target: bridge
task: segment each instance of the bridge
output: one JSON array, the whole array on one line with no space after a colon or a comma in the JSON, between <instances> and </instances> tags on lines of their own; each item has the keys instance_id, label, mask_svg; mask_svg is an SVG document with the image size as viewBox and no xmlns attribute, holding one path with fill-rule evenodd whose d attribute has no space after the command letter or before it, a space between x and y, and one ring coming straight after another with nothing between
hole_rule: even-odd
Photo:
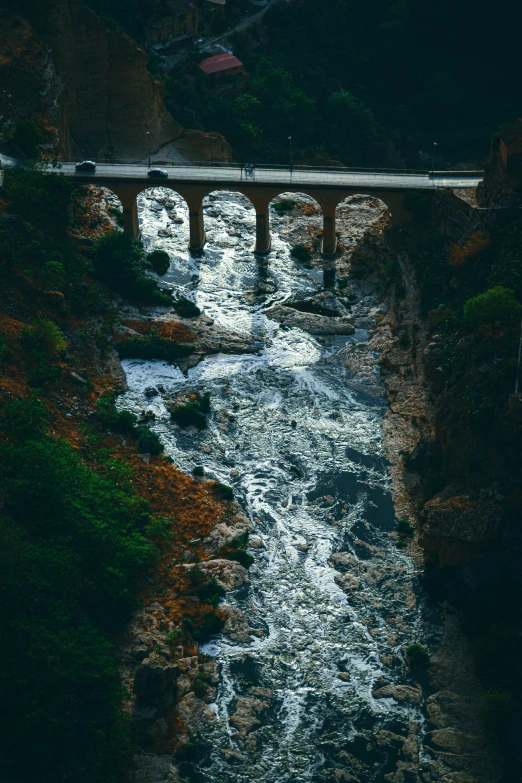
<instances>
[{"instance_id":1,"label":"bridge","mask_svg":"<svg viewBox=\"0 0 522 783\"><path fill-rule=\"evenodd\" d=\"M269 253L271 244L269 216L269 203L283 193L293 192L305 194L316 200L322 209L323 219L322 253L329 258L336 253L336 206L348 196L358 194L373 196L384 202L389 208L393 225L404 225L414 217L406 207L404 200L408 191L429 192L449 188L453 190L475 188L482 179L483 171L473 171L365 170L361 169L296 167L258 166L251 174L238 164L185 164L160 166L169 173L166 179L153 179L148 177L148 166L126 163L98 163L95 172L76 172L74 163L64 162L59 165L59 172L81 184L89 184L108 188L121 200L124 231L138 238L139 232L137 197L143 190L159 186L176 191L188 204L190 232L189 248L192 253L200 253L206 240L203 213L203 198L217 190L238 191L250 200L256 211L256 237L255 252L262 255ZM4 163L15 163L4 158ZM57 170L49 166L48 171Z\"/></svg>"}]
</instances>

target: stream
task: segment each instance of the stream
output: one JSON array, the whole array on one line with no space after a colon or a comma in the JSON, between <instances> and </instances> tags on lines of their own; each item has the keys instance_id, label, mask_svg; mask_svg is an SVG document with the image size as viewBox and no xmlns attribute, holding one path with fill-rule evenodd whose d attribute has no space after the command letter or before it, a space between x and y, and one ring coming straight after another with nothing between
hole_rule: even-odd
<instances>
[{"instance_id":1,"label":"stream","mask_svg":"<svg viewBox=\"0 0 522 783\"><path fill-rule=\"evenodd\" d=\"M226 595L226 603L241 610L257 634L240 643L220 634L201 648L218 662L220 681L213 709L219 719L204 739L207 747L188 779L208 783L338 783L390 781L409 737L414 739L413 760L422 744L423 720L418 687L404 667L403 647L420 638L421 600L413 562L390 534L396 525L381 431L386 404L378 377L377 355L368 344L372 318L385 311L383 291L371 281L354 282L345 311L357 319L355 333L319 339L298 328L283 328L264 314L271 306L309 301L335 307L333 295L323 290L323 269L298 263L290 254L291 245L312 235L322 224L310 198L292 195L299 205L291 215L271 213L273 248L267 260L254 257L255 213L247 199L235 193L212 194L205 205L206 248L200 259L188 254L188 213L183 201L174 192L157 188L141 194L139 204L142 235L147 250L162 248L171 256L171 267L160 283L186 296L219 325L257 337L261 348L257 354L208 356L186 373L162 361L123 360L129 388L118 403L132 411L152 410L156 417L153 426L176 464L188 474L199 464L207 476L229 485L254 526L250 582ZM162 385L168 398L180 391L210 392L212 409L206 430L182 429L172 423L162 397L146 398L145 388ZM348 255L366 229L382 215L384 205L356 196L346 203L338 225ZM356 356L358 369L346 365L346 358ZM243 719L229 722L234 713Z\"/></svg>"}]
</instances>

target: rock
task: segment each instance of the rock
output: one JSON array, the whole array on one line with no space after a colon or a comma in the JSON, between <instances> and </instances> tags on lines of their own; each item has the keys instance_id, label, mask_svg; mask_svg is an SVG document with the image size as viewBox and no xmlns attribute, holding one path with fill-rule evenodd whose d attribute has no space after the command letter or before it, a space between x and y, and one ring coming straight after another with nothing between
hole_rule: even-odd
<instances>
[{"instance_id":1,"label":"rock","mask_svg":"<svg viewBox=\"0 0 522 783\"><path fill-rule=\"evenodd\" d=\"M224 606L223 609L228 615L222 630L232 640L242 644L249 644L251 641L251 636L262 636L263 634L259 629L251 628L249 625L247 616L241 610L236 607L230 606Z\"/></svg>"},{"instance_id":2,"label":"rock","mask_svg":"<svg viewBox=\"0 0 522 783\"><path fill-rule=\"evenodd\" d=\"M88 382L86 378L74 372L70 373L71 378L75 381L80 385L85 386Z\"/></svg>"},{"instance_id":3,"label":"rock","mask_svg":"<svg viewBox=\"0 0 522 783\"><path fill-rule=\"evenodd\" d=\"M473 500L467 495L448 496L447 489L426 503L424 509L426 521L422 529L420 544L428 552L436 552L440 566L445 567L458 565L468 562L480 547L497 536L499 528L500 514L498 503L493 500L479 501Z\"/></svg>"},{"instance_id":4,"label":"rock","mask_svg":"<svg viewBox=\"0 0 522 783\"><path fill-rule=\"evenodd\" d=\"M131 780L135 783L180 783L180 779L177 768L174 763L172 757L167 755L142 754L134 756L131 774Z\"/></svg>"},{"instance_id":5,"label":"rock","mask_svg":"<svg viewBox=\"0 0 522 783\"><path fill-rule=\"evenodd\" d=\"M147 704L160 702L171 703L174 693L174 688L173 684L179 675L179 667L176 665L169 665L163 666L146 658L139 667L136 673L134 681L134 692L138 701Z\"/></svg>"},{"instance_id":6,"label":"rock","mask_svg":"<svg viewBox=\"0 0 522 783\"><path fill-rule=\"evenodd\" d=\"M311 334L320 335L325 335L330 334L334 335L339 334L349 335L354 333L355 329L352 320L346 317L333 317L318 315L311 313L304 313L282 305L276 305L266 311L266 316L279 322L282 326L289 327L298 327Z\"/></svg>"},{"instance_id":7,"label":"rock","mask_svg":"<svg viewBox=\"0 0 522 783\"><path fill-rule=\"evenodd\" d=\"M422 689L410 686L400 685L390 683L382 687L377 689L372 694L375 699L388 698L392 698L400 703L419 704L422 700Z\"/></svg>"},{"instance_id":8,"label":"rock","mask_svg":"<svg viewBox=\"0 0 522 783\"><path fill-rule=\"evenodd\" d=\"M334 579L336 583L340 588L346 592L358 589L360 585L360 581L357 577L352 574L348 573L343 574L339 573L335 575Z\"/></svg>"},{"instance_id":9,"label":"rock","mask_svg":"<svg viewBox=\"0 0 522 783\"><path fill-rule=\"evenodd\" d=\"M223 559L216 559L198 563L197 567L210 576L215 578L218 582L225 590L229 591L249 582L248 571L239 562ZM184 566L184 567L191 568L197 565Z\"/></svg>"},{"instance_id":10,"label":"rock","mask_svg":"<svg viewBox=\"0 0 522 783\"><path fill-rule=\"evenodd\" d=\"M234 750L227 749L223 751L223 755L227 761L232 762L244 762L244 757L239 752Z\"/></svg>"},{"instance_id":11,"label":"rock","mask_svg":"<svg viewBox=\"0 0 522 783\"><path fill-rule=\"evenodd\" d=\"M239 736L243 737L262 723L257 716L263 713L268 708L269 703L259 699L248 697L240 697L237 702L235 712L230 719L230 724L237 729Z\"/></svg>"},{"instance_id":12,"label":"rock","mask_svg":"<svg viewBox=\"0 0 522 783\"><path fill-rule=\"evenodd\" d=\"M159 393L157 389L153 387L150 387L146 388L144 393L146 397L150 398L158 395L158 393Z\"/></svg>"},{"instance_id":13,"label":"rock","mask_svg":"<svg viewBox=\"0 0 522 783\"><path fill-rule=\"evenodd\" d=\"M482 755L484 752L484 743L482 738L462 733L452 728L444 728L428 732L425 737L425 743L434 749L438 749L458 755L470 754L475 755Z\"/></svg>"},{"instance_id":14,"label":"rock","mask_svg":"<svg viewBox=\"0 0 522 783\"><path fill-rule=\"evenodd\" d=\"M351 679L351 674L347 672L339 672L337 675L338 678L344 682L349 682Z\"/></svg>"},{"instance_id":15,"label":"rock","mask_svg":"<svg viewBox=\"0 0 522 783\"><path fill-rule=\"evenodd\" d=\"M147 155L147 130L151 135L155 149L180 136L181 129L164 106L162 84L147 70L147 55L132 38L112 29L91 9L68 0L56 0L46 5L45 16L41 21L45 28L55 61L59 63L59 75L63 81L62 92L62 146L70 145L69 134L85 156L102 156L107 149L116 157L138 157ZM71 151L63 150L70 160Z\"/></svg>"},{"instance_id":16,"label":"rock","mask_svg":"<svg viewBox=\"0 0 522 783\"><path fill-rule=\"evenodd\" d=\"M216 723L217 719L215 713L200 699L196 697L194 693L189 693L176 705L176 709L180 717L190 734L197 734L208 730Z\"/></svg>"}]
</instances>

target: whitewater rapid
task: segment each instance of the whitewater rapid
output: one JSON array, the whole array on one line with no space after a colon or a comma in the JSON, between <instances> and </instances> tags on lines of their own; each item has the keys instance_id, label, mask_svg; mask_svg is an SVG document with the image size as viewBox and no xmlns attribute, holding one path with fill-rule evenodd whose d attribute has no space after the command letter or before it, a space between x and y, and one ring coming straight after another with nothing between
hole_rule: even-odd
<instances>
[{"instance_id":1,"label":"whitewater rapid","mask_svg":"<svg viewBox=\"0 0 522 783\"><path fill-rule=\"evenodd\" d=\"M393 768L391 750L374 738L387 731L405 738L411 724L422 725L423 718L419 704L372 696L380 682L402 683L403 647L417 637L420 615L413 563L390 535L396 524L381 428L386 407L375 364L370 369L372 381L365 392L343 363L349 343L357 343L363 354L370 333L359 327L355 334L322 341L299 329L284 329L264 314L275 303L294 303L317 295L322 289L322 271L301 267L289 254L293 233L319 227L319 217L271 215L273 244L269 258L254 257L255 213L246 199L238 194L212 194L205 208L207 244L202 258L188 254L188 214L183 202L174 192L156 189L141 194L139 206L142 236L147 249L164 248L172 259L161 285L183 293L219 325L255 336L264 346L256 355L211 355L184 374L176 367L160 361L123 361L129 387L119 404L137 412L147 409L155 413L154 427L176 465L189 474L197 464L204 467L205 475L230 485L254 526L250 583L227 595L226 603L240 609L259 634L240 644L220 634L202 648L219 662L220 683L214 709L219 721L204 739L207 748L188 779L210 783L381 781ZM212 408L206 431L182 430L171 422L163 397L146 398L145 388L163 386L167 398L180 391L210 392ZM340 223L345 245L358 241L348 218L358 216L359 233L381 214L366 201L353 199L346 221ZM229 722L240 700L255 713L255 725L243 734ZM382 304L377 293L363 291L355 307L359 315L375 314Z\"/></svg>"}]
</instances>

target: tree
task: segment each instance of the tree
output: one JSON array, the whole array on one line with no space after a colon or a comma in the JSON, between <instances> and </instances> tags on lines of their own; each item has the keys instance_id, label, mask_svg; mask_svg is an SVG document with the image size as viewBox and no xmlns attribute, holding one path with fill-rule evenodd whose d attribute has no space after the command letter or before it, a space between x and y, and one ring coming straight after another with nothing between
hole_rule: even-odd
<instances>
[{"instance_id":1,"label":"tree","mask_svg":"<svg viewBox=\"0 0 522 783\"><path fill-rule=\"evenodd\" d=\"M516 299L513 290L501 286L497 286L468 300L464 306L464 318L466 325L469 329L476 329L483 324L491 324L497 322L507 322L512 321L522 316L522 306Z\"/></svg>"}]
</instances>

